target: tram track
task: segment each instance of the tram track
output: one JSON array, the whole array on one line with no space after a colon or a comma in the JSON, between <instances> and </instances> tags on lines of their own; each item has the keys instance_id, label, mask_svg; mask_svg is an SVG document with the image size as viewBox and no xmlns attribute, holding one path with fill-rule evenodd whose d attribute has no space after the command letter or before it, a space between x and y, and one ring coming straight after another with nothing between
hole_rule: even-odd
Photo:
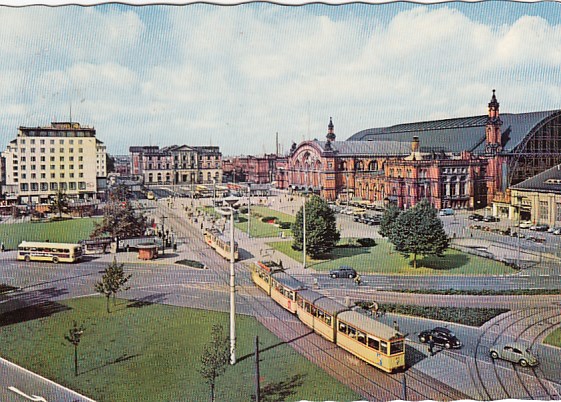
<instances>
[{"instance_id":1,"label":"tram track","mask_svg":"<svg viewBox=\"0 0 561 402\"><path fill-rule=\"evenodd\" d=\"M485 370L481 367L482 362L479 356L483 355L487 356L487 351L480 350L483 348L482 341L485 338L492 345L496 343L512 327L534 316L533 312L537 310L543 310L543 314L551 310L547 308L533 308L525 310L517 310L516 312L498 319L493 326L485 330L478 338L474 354L474 363L475 377L471 370L469 371L473 382L479 391L482 399L490 400L516 398L521 397L508 392L512 385L507 384L508 378L505 379L499 372L501 370L510 370L510 368L499 366L497 361L491 361L491 363L486 363L492 366L493 378L488 378L489 370ZM514 370L516 373L517 385L524 390L528 397L533 399L532 392L528 387L526 382L522 377L515 365ZM522 315L522 317L514 320L500 330L498 334L493 333L492 329L496 326L500 326L500 322L509 322L506 320L512 320L514 314L517 316ZM542 387L544 387L543 381L538 377L535 371L533 378L535 378ZM488 382L496 381L499 387L492 387L486 384L485 380ZM540 320L541 321L547 320L557 315L554 311L554 314ZM535 321L525 326L527 330L535 325ZM515 339L520 339L520 333ZM481 372L485 371L485 376Z\"/></svg>"}]
</instances>

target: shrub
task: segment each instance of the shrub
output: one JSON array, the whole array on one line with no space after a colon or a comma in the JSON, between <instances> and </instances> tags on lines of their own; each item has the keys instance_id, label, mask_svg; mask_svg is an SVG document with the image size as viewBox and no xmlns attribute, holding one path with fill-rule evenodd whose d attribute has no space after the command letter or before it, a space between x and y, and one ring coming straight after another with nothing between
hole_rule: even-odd
<instances>
[{"instance_id":1,"label":"shrub","mask_svg":"<svg viewBox=\"0 0 561 402\"><path fill-rule=\"evenodd\" d=\"M243 214L247 214L248 212L248 208L247 206L243 206L239 208L239 213Z\"/></svg>"},{"instance_id":2,"label":"shrub","mask_svg":"<svg viewBox=\"0 0 561 402\"><path fill-rule=\"evenodd\" d=\"M363 247L372 247L376 245L376 241L372 238L360 238L356 240L359 245Z\"/></svg>"},{"instance_id":3,"label":"shrub","mask_svg":"<svg viewBox=\"0 0 561 402\"><path fill-rule=\"evenodd\" d=\"M280 230L281 229L290 229L291 225L291 223L289 222L285 222L281 221L279 222L278 222Z\"/></svg>"}]
</instances>

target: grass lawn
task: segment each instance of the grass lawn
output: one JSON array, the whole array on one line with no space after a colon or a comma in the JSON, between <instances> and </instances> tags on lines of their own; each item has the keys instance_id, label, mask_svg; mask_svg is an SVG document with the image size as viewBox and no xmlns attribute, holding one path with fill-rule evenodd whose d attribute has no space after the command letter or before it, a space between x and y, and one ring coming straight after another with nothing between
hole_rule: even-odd
<instances>
[{"instance_id":1,"label":"grass lawn","mask_svg":"<svg viewBox=\"0 0 561 402\"><path fill-rule=\"evenodd\" d=\"M412 258L406 259L399 253L395 252L392 245L387 240L376 238L377 245L373 247L361 247L357 248L347 247L336 247L328 260L307 260L307 265L320 272L325 272L343 265L350 265L362 273L401 274L413 275L417 274L428 275L494 275L511 273L516 271L499 262L468 254L452 249L447 250L442 258L430 256L425 258L418 257L416 270L412 266ZM298 261L302 260L302 252L293 250L290 241L267 243L274 249Z\"/></svg>"},{"instance_id":2,"label":"grass lawn","mask_svg":"<svg viewBox=\"0 0 561 402\"><path fill-rule=\"evenodd\" d=\"M557 329L551 333L545 338L544 343L547 344L559 347L561 347L561 329Z\"/></svg>"},{"instance_id":3,"label":"grass lawn","mask_svg":"<svg viewBox=\"0 0 561 402\"><path fill-rule=\"evenodd\" d=\"M89 238L90 234L94 228L94 222L101 221L101 218L78 218L62 221L43 223L37 223L27 222L12 224L0 224L0 240L4 242L6 249L15 249L21 241L25 240L32 241L41 241L48 240L52 242L62 242L75 243L80 240Z\"/></svg>"},{"instance_id":4,"label":"grass lawn","mask_svg":"<svg viewBox=\"0 0 561 402\"><path fill-rule=\"evenodd\" d=\"M228 334L229 314L147 303L131 303L119 299L111 314L105 313L105 299L101 297L88 297L42 306L43 311L17 312L9 317L0 315L0 352L3 357L99 401L203 401L209 399L209 389L198 372L201 353L208 340L213 324L218 323L224 327L224 336ZM216 401L250 401L254 388L254 342L257 334L262 350L260 368L263 401L324 400L360 400L359 396L305 359L251 317L237 316L237 363L217 379ZM72 325L73 319L86 327L79 348L79 375L74 377L73 346L63 339Z\"/></svg>"},{"instance_id":5,"label":"grass lawn","mask_svg":"<svg viewBox=\"0 0 561 402\"><path fill-rule=\"evenodd\" d=\"M281 229L273 224L266 223L261 221L261 217L274 217L279 219L280 221L290 223L294 222L295 218L293 215L287 214L265 207L256 205L252 205L250 210L251 214L250 231L251 237L255 238L274 237L279 237L280 232L284 232L286 236L292 236L292 233L290 229ZM237 223L235 221L235 227L242 232L247 232L247 214L239 214ZM204 207L203 210L217 218L222 216L214 211L212 207Z\"/></svg>"}]
</instances>

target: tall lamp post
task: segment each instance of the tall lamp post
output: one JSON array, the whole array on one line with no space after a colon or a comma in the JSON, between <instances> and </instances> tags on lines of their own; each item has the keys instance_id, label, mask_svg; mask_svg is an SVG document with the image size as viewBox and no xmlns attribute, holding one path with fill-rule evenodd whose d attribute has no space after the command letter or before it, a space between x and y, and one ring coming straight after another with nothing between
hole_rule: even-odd
<instances>
[{"instance_id":1,"label":"tall lamp post","mask_svg":"<svg viewBox=\"0 0 561 402\"><path fill-rule=\"evenodd\" d=\"M248 238L250 238L251 237L250 232L250 222L251 210L250 212L251 206L251 183L248 183L248 219L247 230Z\"/></svg>"},{"instance_id":2,"label":"tall lamp post","mask_svg":"<svg viewBox=\"0 0 561 402\"><path fill-rule=\"evenodd\" d=\"M303 268L306 269L306 199L305 194L304 192L303 201Z\"/></svg>"},{"instance_id":3,"label":"tall lamp post","mask_svg":"<svg viewBox=\"0 0 561 402\"><path fill-rule=\"evenodd\" d=\"M522 198L521 196L517 196L518 206L518 225L517 246L517 268L520 269L520 245L521 247L520 240L520 235L521 227L520 229L521 213L521 206Z\"/></svg>"},{"instance_id":4,"label":"tall lamp post","mask_svg":"<svg viewBox=\"0 0 561 402\"><path fill-rule=\"evenodd\" d=\"M235 319L235 274L234 267L235 259L234 222L234 210L233 205L239 200L234 197L228 197L223 200L230 206L227 208L214 208L217 212L224 216L230 216L230 364L233 365L236 363L236 342Z\"/></svg>"}]
</instances>

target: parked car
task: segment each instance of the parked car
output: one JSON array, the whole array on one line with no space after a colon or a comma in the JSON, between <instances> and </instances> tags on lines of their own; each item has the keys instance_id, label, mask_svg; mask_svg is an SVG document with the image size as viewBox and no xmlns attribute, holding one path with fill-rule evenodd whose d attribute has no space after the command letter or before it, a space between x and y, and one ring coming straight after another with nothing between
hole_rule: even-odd
<instances>
[{"instance_id":1,"label":"parked car","mask_svg":"<svg viewBox=\"0 0 561 402\"><path fill-rule=\"evenodd\" d=\"M439 215L442 216L449 216L454 215L454 210L451 208L444 208L439 211Z\"/></svg>"},{"instance_id":2,"label":"parked car","mask_svg":"<svg viewBox=\"0 0 561 402\"><path fill-rule=\"evenodd\" d=\"M463 345L453 332L447 328L441 327L436 327L430 330L425 330L419 333L418 337L420 342L425 343L429 342L431 334L435 344L443 346L447 349L454 348L459 348Z\"/></svg>"},{"instance_id":3,"label":"parked car","mask_svg":"<svg viewBox=\"0 0 561 402\"><path fill-rule=\"evenodd\" d=\"M347 266L340 266L339 268L331 270L328 274L333 278L354 278L357 276L357 272L351 267Z\"/></svg>"},{"instance_id":4,"label":"parked car","mask_svg":"<svg viewBox=\"0 0 561 402\"><path fill-rule=\"evenodd\" d=\"M561 235L561 228L555 228L555 229L552 233L555 235Z\"/></svg>"},{"instance_id":5,"label":"parked car","mask_svg":"<svg viewBox=\"0 0 561 402\"><path fill-rule=\"evenodd\" d=\"M521 221L519 225L520 228L524 229L528 229L533 225L531 221Z\"/></svg>"},{"instance_id":6,"label":"parked car","mask_svg":"<svg viewBox=\"0 0 561 402\"><path fill-rule=\"evenodd\" d=\"M535 366L539 364L537 357L530 351L528 347L520 343L512 342L514 343L508 343L495 345L490 348L490 356L494 359L501 359L520 364L522 366Z\"/></svg>"},{"instance_id":7,"label":"parked car","mask_svg":"<svg viewBox=\"0 0 561 402\"><path fill-rule=\"evenodd\" d=\"M500 220L500 218L490 215L486 216L483 219L484 222L499 222Z\"/></svg>"},{"instance_id":8,"label":"parked car","mask_svg":"<svg viewBox=\"0 0 561 402\"><path fill-rule=\"evenodd\" d=\"M475 214L470 214L468 217L469 220L478 221L482 221L484 218L484 216L480 214L474 213Z\"/></svg>"},{"instance_id":9,"label":"parked car","mask_svg":"<svg viewBox=\"0 0 561 402\"><path fill-rule=\"evenodd\" d=\"M549 225L545 224L539 224L529 228L532 230L543 232L547 231L549 229Z\"/></svg>"}]
</instances>

